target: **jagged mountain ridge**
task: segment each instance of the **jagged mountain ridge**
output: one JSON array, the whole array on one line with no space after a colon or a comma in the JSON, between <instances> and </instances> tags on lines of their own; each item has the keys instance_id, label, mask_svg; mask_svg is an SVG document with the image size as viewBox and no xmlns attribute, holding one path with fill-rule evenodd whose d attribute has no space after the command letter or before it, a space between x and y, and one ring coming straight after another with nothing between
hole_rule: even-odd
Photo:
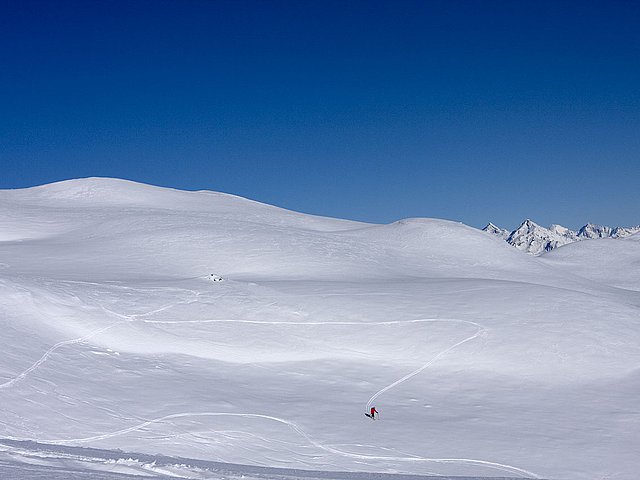
<instances>
[{"instance_id":1,"label":"jagged mountain ridge","mask_svg":"<svg viewBox=\"0 0 640 480\"><path fill-rule=\"evenodd\" d=\"M552 225L548 228L543 227L527 218L520 226L510 233L505 229L498 227L491 222L482 230L502 238L511 245L524 252L537 256L561 246L578 241L589 239L608 238L622 238L640 232L640 226L628 227L610 227L589 223L580 228L577 232L561 225Z\"/></svg>"},{"instance_id":2,"label":"jagged mountain ridge","mask_svg":"<svg viewBox=\"0 0 640 480\"><path fill-rule=\"evenodd\" d=\"M498 236L506 240L509 236L511 232L505 229L498 227L492 223L490 222L483 230Z\"/></svg>"}]
</instances>

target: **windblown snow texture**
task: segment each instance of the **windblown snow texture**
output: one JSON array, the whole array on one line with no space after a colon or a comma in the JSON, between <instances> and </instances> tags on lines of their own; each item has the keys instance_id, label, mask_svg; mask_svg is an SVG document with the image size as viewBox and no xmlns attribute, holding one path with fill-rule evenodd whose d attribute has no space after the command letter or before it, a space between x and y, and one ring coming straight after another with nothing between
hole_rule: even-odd
<instances>
[{"instance_id":1,"label":"windblown snow texture","mask_svg":"<svg viewBox=\"0 0 640 480\"><path fill-rule=\"evenodd\" d=\"M252 468L288 469L292 478L373 478L377 473L446 476L632 480L640 469L640 419L637 400L640 395L640 289L638 236L574 243L539 258L523 254L496 237L458 223L431 219L409 219L382 226L306 215L215 192L186 192L108 179L82 179L22 190L0 191L0 463L2 478L54 478L66 470L77 479L90 472L109 480L126 474L189 478L230 478L218 464L244 465L233 471L248 478L284 478L276 471L256 471ZM372 422L362 414L371 403L380 411L380 421ZM616 275L601 271L605 264L616 265Z\"/></svg>"}]
</instances>

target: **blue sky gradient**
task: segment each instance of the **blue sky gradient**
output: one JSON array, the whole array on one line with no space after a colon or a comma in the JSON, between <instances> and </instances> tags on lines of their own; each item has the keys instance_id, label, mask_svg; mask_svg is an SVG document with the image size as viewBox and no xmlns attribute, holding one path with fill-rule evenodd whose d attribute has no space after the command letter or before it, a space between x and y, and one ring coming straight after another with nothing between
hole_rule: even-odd
<instances>
[{"instance_id":1,"label":"blue sky gradient","mask_svg":"<svg viewBox=\"0 0 640 480\"><path fill-rule=\"evenodd\" d=\"M108 176L185 189L207 189L232 193L303 212L383 223L414 216L445 218L481 227L489 221L511 229L527 216L544 225L559 223L575 228L587 222L621 225L640 224L640 2L486 1L138 1L0 1L0 188L19 188L76 177Z\"/></svg>"}]
</instances>

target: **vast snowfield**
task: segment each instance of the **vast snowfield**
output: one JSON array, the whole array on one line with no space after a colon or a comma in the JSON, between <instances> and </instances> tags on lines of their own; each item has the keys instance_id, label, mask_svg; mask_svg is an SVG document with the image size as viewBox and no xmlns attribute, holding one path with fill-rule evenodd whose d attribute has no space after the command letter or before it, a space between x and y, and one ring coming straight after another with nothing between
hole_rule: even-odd
<instances>
[{"instance_id":1,"label":"vast snowfield","mask_svg":"<svg viewBox=\"0 0 640 480\"><path fill-rule=\"evenodd\" d=\"M582 241L538 257L523 254L493 235L452 221L412 218L383 226L305 215L221 193L180 191L109 179L84 179L0 193L0 478L119 479L141 474L154 478L316 478L387 479L386 474L597 480L637 480L640 468L640 237ZM363 415L374 404L381 414L374 422ZM211 282L210 274L220 275L224 281Z\"/></svg>"}]
</instances>

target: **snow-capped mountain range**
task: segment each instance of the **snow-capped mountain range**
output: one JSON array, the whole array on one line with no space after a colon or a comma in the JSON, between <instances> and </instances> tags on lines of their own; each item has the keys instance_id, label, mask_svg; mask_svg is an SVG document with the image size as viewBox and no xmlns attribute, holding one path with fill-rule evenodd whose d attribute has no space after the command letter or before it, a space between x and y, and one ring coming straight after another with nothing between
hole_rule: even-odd
<instances>
[{"instance_id":1,"label":"snow-capped mountain range","mask_svg":"<svg viewBox=\"0 0 640 480\"><path fill-rule=\"evenodd\" d=\"M578 241L589 239L608 238L622 238L640 232L640 226L630 227L611 227L588 223L576 231L563 226L554 224L547 228L541 226L527 218L518 228L511 232L490 223L482 230L502 238L511 245L524 252L537 256L561 246Z\"/></svg>"}]
</instances>

